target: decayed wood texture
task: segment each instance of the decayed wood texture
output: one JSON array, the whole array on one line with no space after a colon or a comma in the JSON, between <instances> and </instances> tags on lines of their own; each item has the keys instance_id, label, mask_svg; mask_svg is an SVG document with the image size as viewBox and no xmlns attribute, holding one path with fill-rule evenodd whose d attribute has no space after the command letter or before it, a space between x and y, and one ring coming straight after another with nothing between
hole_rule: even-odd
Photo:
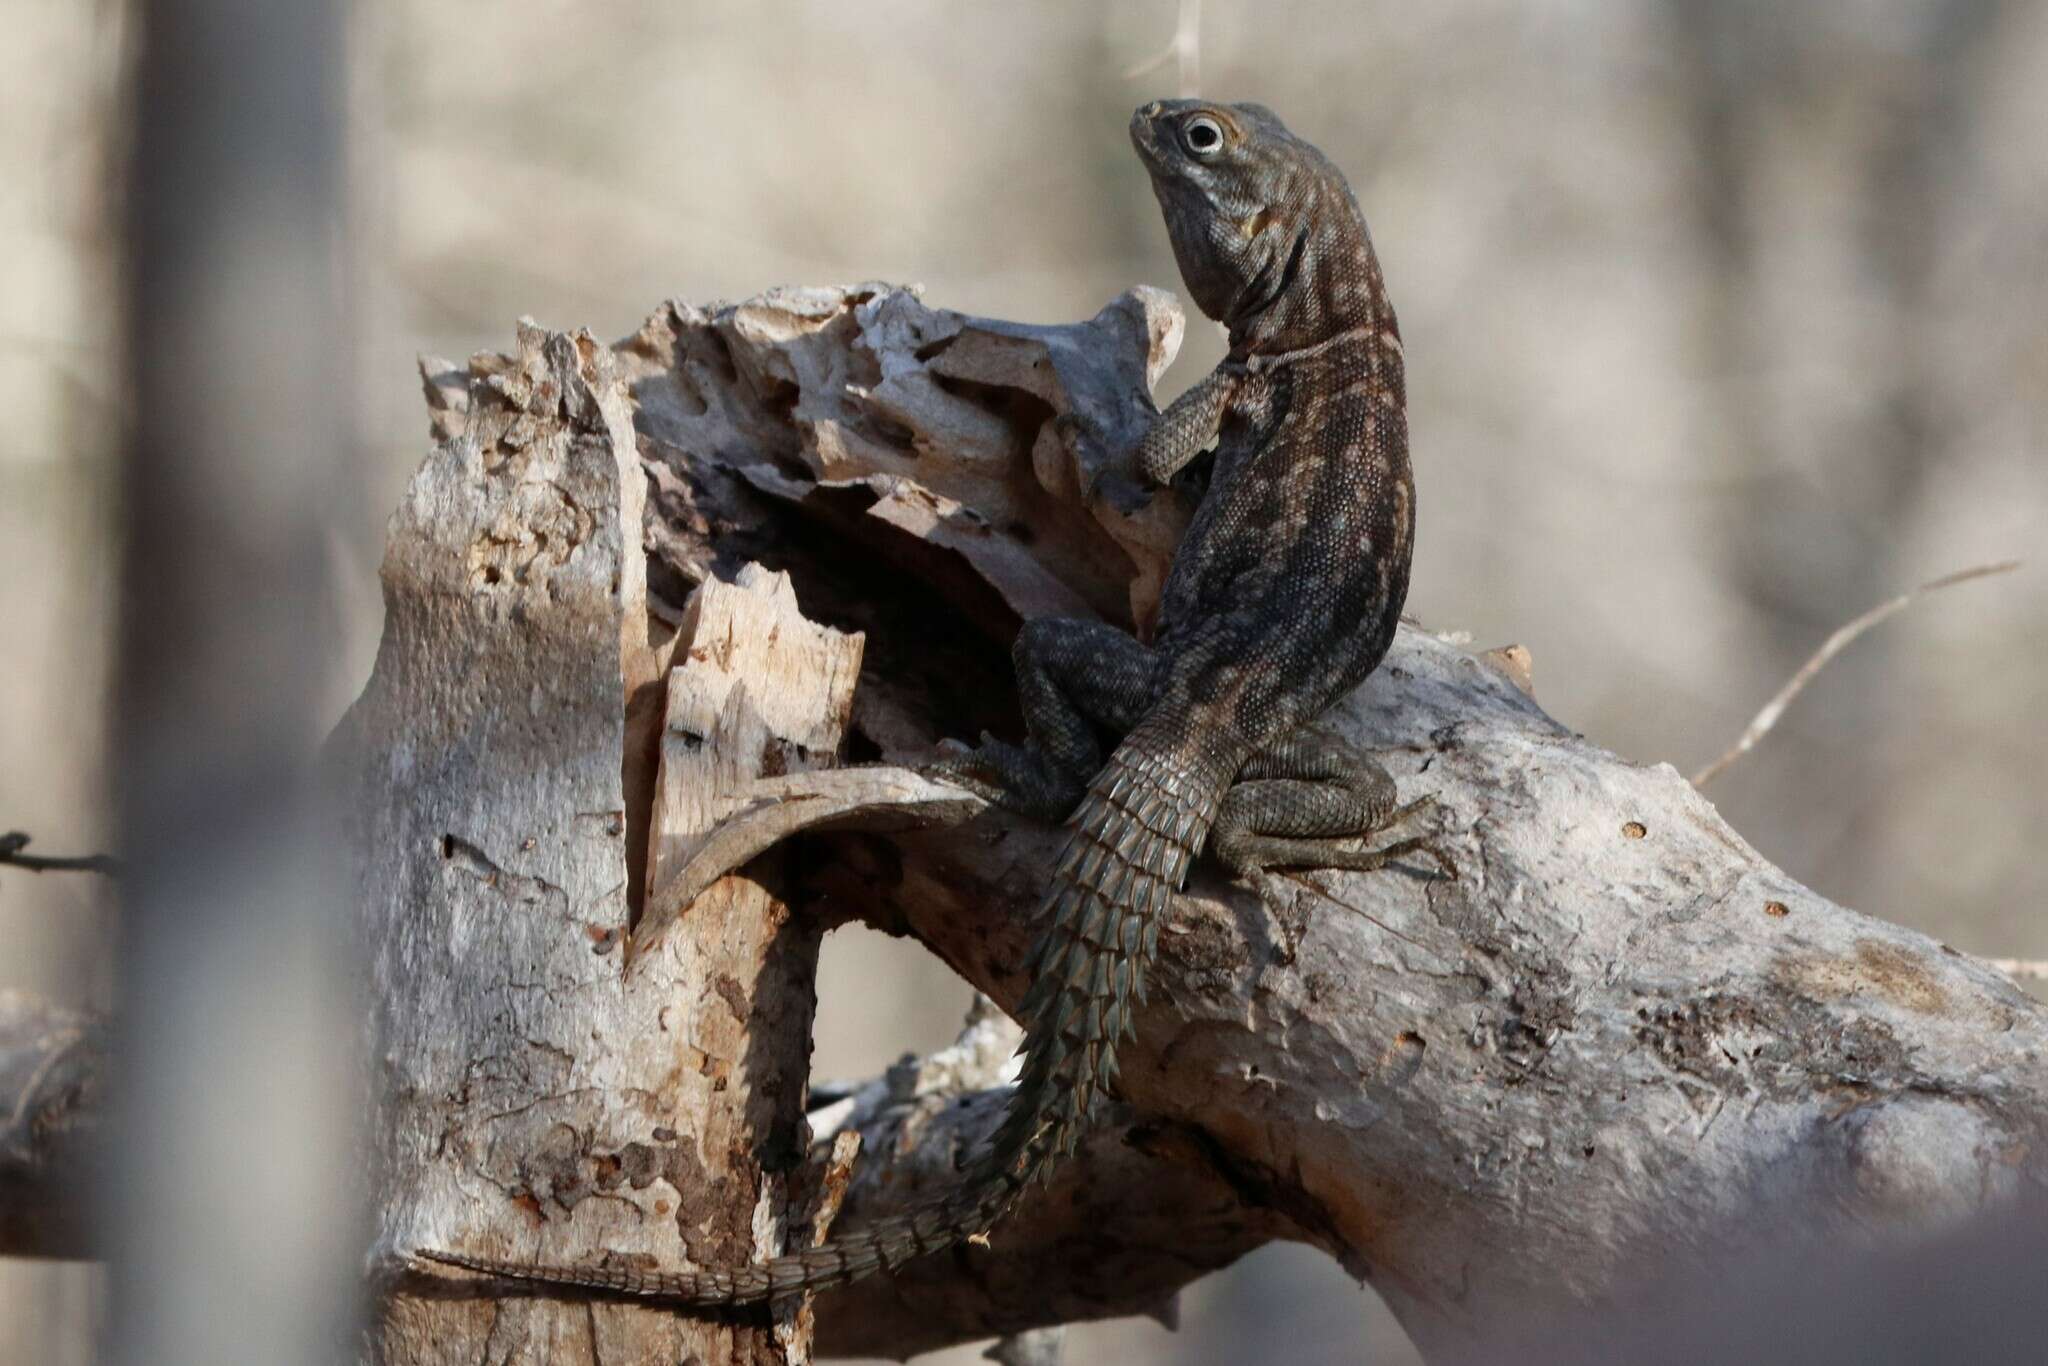
<instances>
[{"instance_id":1,"label":"decayed wood texture","mask_svg":"<svg viewBox=\"0 0 2048 1366\"><path fill-rule=\"evenodd\" d=\"M527 329L518 356L427 368L441 436L393 528L385 653L350 730L376 973L381 1267L422 1245L570 1261L615 1255L707 1263L769 1248L795 1158L815 936L844 916L917 937L1003 1006L1018 1000L1030 914L1059 837L902 771L943 739L1017 726L1005 654L1018 620L1050 610L1145 622L1187 495L1145 497L1120 462L1180 329L1170 298L1134 292L1077 327L1033 328L961 319L884 288L781 292L729 309L668 305L616 349ZM1302 873L1272 908L1203 867L1179 905L1121 1082L1129 1109L992 1240L820 1298L821 1348L899 1353L1063 1319L1159 1309L1179 1284L1273 1236L1310 1240L1377 1285L1426 1351L1447 1357L1526 1318L1617 1294L1650 1259L1714 1256L1770 1226L1834 1244L1930 1228L2041 1186L2048 1171L2048 1013L1999 974L1930 940L1828 903L1761 859L1674 770L1630 764L1574 736L1531 700L1526 652L1472 654L1412 628L1334 723L1385 755L1406 794L1434 793L1436 836L1460 872ZM625 720L647 712L675 625L703 619L690 594L755 564L787 574L804 618L865 639L841 754L863 770L765 772L759 754L719 755L718 823L664 857L634 933L629 853L656 743ZM551 1298L417 1270L392 1282L379 1340L386 1360L649 1358L693 1341L708 1359L785 1359L763 1316L706 1321ZM828 1117L864 1133L844 1224L936 1188L995 1121L1001 1088L960 1076L920 1101L902 1076ZM647 478L647 598L640 577L634 425ZM799 730L835 715L823 664Z\"/></svg>"},{"instance_id":2,"label":"decayed wood texture","mask_svg":"<svg viewBox=\"0 0 2048 1366\"><path fill-rule=\"evenodd\" d=\"M94 1254L89 1197L104 1186L104 1155L99 1144L107 1065L105 1029L99 1021L81 1013L60 1009L19 991L0 990L0 1256L75 1258Z\"/></svg>"},{"instance_id":3,"label":"decayed wood texture","mask_svg":"<svg viewBox=\"0 0 2048 1366\"><path fill-rule=\"evenodd\" d=\"M665 790L660 805L676 828L628 839L647 808L627 809L626 791L651 793L646 764L690 762L662 737L628 739L627 707L674 654L682 661L668 713L732 744L720 772L751 777L784 737L720 666L734 648L765 672L776 626L800 626L770 575L755 576L674 634L650 629L639 532L644 494L630 411L609 351L590 339L522 329L518 354L479 369L438 411L443 442L423 466L394 522L384 572L389 617L377 671L339 737L339 755L354 784L363 914L373 960L372 1056L378 1064L372 1176L379 1200L378 1246L387 1259L424 1243L496 1248L502 1255L583 1257L603 1248L697 1260L753 1258L781 1247L785 1177L802 1156L801 1107L818 927L791 916L766 870L724 878L695 903L689 929L625 966L630 848L660 857L711 809L711 793ZM691 1319L635 1307L437 1297L400 1290L381 1301L373 1352L382 1361L799 1360L803 1348L759 1322Z\"/></svg>"}]
</instances>

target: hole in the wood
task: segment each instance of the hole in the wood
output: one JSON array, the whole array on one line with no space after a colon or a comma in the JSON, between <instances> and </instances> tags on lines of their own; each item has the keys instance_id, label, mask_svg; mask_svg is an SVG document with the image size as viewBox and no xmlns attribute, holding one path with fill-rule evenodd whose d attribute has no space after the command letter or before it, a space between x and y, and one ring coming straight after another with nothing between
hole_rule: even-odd
<instances>
[{"instance_id":1,"label":"hole in the wood","mask_svg":"<svg viewBox=\"0 0 2048 1366\"><path fill-rule=\"evenodd\" d=\"M1241 1362L1269 1361L1410 1363L1421 1359L1373 1284L1363 1285L1332 1256L1304 1244L1273 1243L1237 1261L1182 1297L1180 1327L1176 1332L1144 1318L1109 1324L1079 1324L1069 1331L1069 1360L1077 1359L1076 1339L1094 1346L1087 1336L1117 1334L1113 1348L1090 1360ZM1286 1349L1275 1351L1275 1324L1285 1324ZM1185 1344L1201 1344L1192 1353Z\"/></svg>"},{"instance_id":2,"label":"hole in the wood","mask_svg":"<svg viewBox=\"0 0 2048 1366\"><path fill-rule=\"evenodd\" d=\"M902 423L873 412L867 412L861 417L860 425L866 433L883 444L899 448L906 454L914 457L920 453L917 449L917 434L914 429Z\"/></svg>"},{"instance_id":3,"label":"hole in the wood","mask_svg":"<svg viewBox=\"0 0 2048 1366\"><path fill-rule=\"evenodd\" d=\"M932 954L912 940L892 937L856 923L833 930L822 942L817 980L818 1000L811 1073L818 1080L865 1080L878 1075L909 1051L923 1055L952 1043L963 1025L971 997L970 989Z\"/></svg>"},{"instance_id":4,"label":"hole in the wood","mask_svg":"<svg viewBox=\"0 0 2048 1366\"><path fill-rule=\"evenodd\" d=\"M883 756L883 748L862 729L856 725L848 731L842 745L842 758L845 765L855 765L879 762Z\"/></svg>"},{"instance_id":5,"label":"hole in the wood","mask_svg":"<svg viewBox=\"0 0 2048 1366\"><path fill-rule=\"evenodd\" d=\"M1002 420L1026 442L1056 415L1051 405L1035 395L1013 387L980 383L955 377L933 376L941 389L976 404Z\"/></svg>"},{"instance_id":6,"label":"hole in the wood","mask_svg":"<svg viewBox=\"0 0 2048 1366\"><path fill-rule=\"evenodd\" d=\"M867 639L860 689L871 696L866 706L934 742L945 737L973 740L983 729L1020 734L1007 630L1015 621L992 590L969 612L932 585L931 565L896 563L867 544L858 543L829 520L767 499L727 472L711 467L694 467L684 473L692 494L686 511L710 551L708 569L729 582L749 560L791 575L801 609L808 619L845 631L865 631ZM677 601L687 601L688 589L677 583ZM848 754L855 762L881 756Z\"/></svg>"},{"instance_id":7,"label":"hole in the wood","mask_svg":"<svg viewBox=\"0 0 2048 1366\"><path fill-rule=\"evenodd\" d=\"M786 419L792 414L801 396L801 390L795 382L780 378L772 378L760 394L761 404L772 412Z\"/></svg>"}]
</instances>

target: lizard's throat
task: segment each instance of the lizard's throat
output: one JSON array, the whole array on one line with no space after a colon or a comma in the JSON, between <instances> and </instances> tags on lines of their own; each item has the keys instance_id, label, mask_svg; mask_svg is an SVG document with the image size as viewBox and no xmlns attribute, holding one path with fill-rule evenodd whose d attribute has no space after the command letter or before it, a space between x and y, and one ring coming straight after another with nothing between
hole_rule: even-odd
<instances>
[{"instance_id":1,"label":"lizard's throat","mask_svg":"<svg viewBox=\"0 0 2048 1366\"><path fill-rule=\"evenodd\" d=\"M1318 346L1348 334L1366 334L1390 323L1392 314L1380 285L1377 267L1367 247L1362 253L1355 242L1314 241L1305 235L1292 243L1281 267L1259 273L1240 295L1240 309L1231 315L1227 324L1232 354L1243 356L1288 353ZM1353 270L1332 269L1337 263L1356 266Z\"/></svg>"}]
</instances>

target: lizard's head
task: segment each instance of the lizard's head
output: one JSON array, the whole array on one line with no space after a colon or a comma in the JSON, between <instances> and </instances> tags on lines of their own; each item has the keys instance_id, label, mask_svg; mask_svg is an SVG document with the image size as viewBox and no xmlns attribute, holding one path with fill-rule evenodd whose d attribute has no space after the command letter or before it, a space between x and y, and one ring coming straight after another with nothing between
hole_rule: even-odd
<instances>
[{"instance_id":1,"label":"lizard's head","mask_svg":"<svg viewBox=\"0 0 2048 1366\"><path fill-rule=\"evenodd\" d=\"M1147 169L1185 282L1201 311L1229 327L1234 345L1256 348L1304 345L1333 329L1360 325L1385 306L1378 293L1379 272L1358 207L1342 174L1316 148L1296 137L1264 105L1185 100L1155 101L1137 109L1130 126L1131 139Z\"/></svg>"}]
</instances>

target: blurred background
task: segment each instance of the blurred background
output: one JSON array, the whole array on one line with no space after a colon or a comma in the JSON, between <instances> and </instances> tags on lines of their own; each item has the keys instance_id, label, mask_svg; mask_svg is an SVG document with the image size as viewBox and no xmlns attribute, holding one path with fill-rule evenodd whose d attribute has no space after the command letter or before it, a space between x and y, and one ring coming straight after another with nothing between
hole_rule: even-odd
<instances>
[{"instance_id":1,"label":"blurred background","mask_svg":"<svg viewBox=\"0 0 2048 1366\"><path fill-rule=\"evenodd\" d=\"M1539 698L1558 718L1620 754L1693 772L1716 756L1830 631L1886 597L1948 570L2034 553L2048 501L2048 7L2019 0L1868 0L1804 7L1759 0L1440 0L1433 5L1201 4L1197 74L1166 53L1184 9L1173 1L954 8L928 3L685 5L668 0L502 0L488 7L364 0L352 12L350 248L357 265L355 408L368 478L327 525L347 639L326 706L337 717L367 674L378 636L381 526L426 445L414 356L506 348L517 316L623 336L664 298L740 298L780 282L921 281L935 305L1034 322L1082 319L1130 283L1180 283L1124 126L1133 105L1198 78L1201 94L1266 102L1348 172L1372 226L1406 338L1422 532L1409 611L1433 628L1530 648ZM106 750L115 596L113 476L123 420L118 271L123 92L137 26L117 0L0 0L0 737L0 829L29 829L50 854L105 848L121 757ZM1930 597L1846 650L1708 793L1760 851L1827 896L1989 957L2044 958L2048 576L2032 565ZM1274 1248L1189 1293L1178 1335L1145 1321L1074 1329L1070 1362L1254 1360L1280 1330L1297 1360L1414 1359L1375 1299L1316 1253ZM847 930L828 941L816 1072L850 1077L952 1037L967 991L910 946ZM106 1006L117 925L95 880L0 871L0 985ZM0 1363L94 1360L104 1289L88 1267L0 1261ZM1221 356L1217 331L1196 320L1161 402Z\"/></svg>"}]
</instances>

